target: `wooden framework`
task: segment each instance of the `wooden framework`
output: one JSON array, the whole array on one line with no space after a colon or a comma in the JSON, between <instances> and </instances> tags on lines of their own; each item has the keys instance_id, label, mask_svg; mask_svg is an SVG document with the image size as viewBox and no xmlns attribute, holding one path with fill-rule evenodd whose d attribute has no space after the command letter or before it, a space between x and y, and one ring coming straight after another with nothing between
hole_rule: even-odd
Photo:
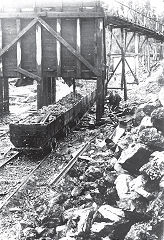
<instances>
[{"instance_id":1,"label":"wooden framework","mask_svg":"<svg viewBox=\"0 0 164 240\"><path fill-rule=\"evenodd\" d=\"M30 12L25 12L21 9L11 13L5 12L0 12L0 69L0 111L4 112L9 110L8 93L8 78L14 77L26 76L37 80L37 106L38 108L55 102L56 96L56 77L63 77L66 82L73 79L75 88L75 79L81 78L86 79L97 79L97 86L99 86L97 92L97 120L99 120L103 112L104 92L104 68L105 56L104 52L105 46L104 39L104 12L98 3L95 0L89 8L76 6L76 8L57 9L53 8L49 11L37 8Z\"/></svg>"},{"instance_id":2,"label":"wooden framework","mask_svg":"<svg viewBox=\"0 0 164 240\"><path fill-rule=\"evenodd\" d=\"M162 54L163 52L164 32L164 26L142 14L136 12L127 7L124 15L118 11L114 13L109 12L105 13L98 0L92 0L85 4L80 0L69 5L68 3L55 2L55 6L48 5L52 0L47 0L44 7L38 4L33 10L27 11L21 8L17 8L15 12L1 11L0 14L0 113L9 112L9 101L8 78L26 76L37 80L37 106L38 108L55 102L56 96L56 78L61 77L67 82L72 82L75 93L75 80L79 78L86 79L93 79L97 80L97 102L96 117L98 122L103 114L104 100L104 95L108 83L116 71L119 65L122 64L121 84L120 88L124 91L124 99L127 100L127 85L125 67L127 65L134 78L134 83L138 85L138 66L139 62L146 66L149 73L150 69L150 60L152 53L154 60L157 52L151 42L152 38L161 43ZM106 81L105 76L106 59L105 30L107 26L111 34L111 42L109 48L110 58L117 56L121 57L113 71L109 73ZM135 71L133 71L127 59L127 55L135 58ZM112 53L112 41L115 40L120 51L119 54ZM115 27L120 30L120 39L118 39L114 32ZM134 44L135 52L129 52L129 45ZM134 22L130 19L131 12L133 16ZM143 54L141 49L145 49ZM22 6L22 2L20 2L20 7ZM28 1L25 5L28 6ZM131 34L130 38L127 37Z\"/></svg>"}]
</instances>

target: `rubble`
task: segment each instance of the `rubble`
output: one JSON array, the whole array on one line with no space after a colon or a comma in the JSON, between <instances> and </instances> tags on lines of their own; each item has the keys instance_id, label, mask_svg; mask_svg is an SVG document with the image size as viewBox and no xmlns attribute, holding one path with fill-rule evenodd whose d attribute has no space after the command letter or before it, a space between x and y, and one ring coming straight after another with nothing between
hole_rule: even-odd
<instances>
[{"instance_id":1,"label":"rubble","mask_svg":"<svg viewBox=\"0 0 164 240\"><path fill-rule=\"evenodd\" d=\"M161 149L161 150L164 149L164 136L155 128L147 128L140 131L139 136L139 140L146 145L152 149L156 150Z\"/></svg>"},{"instance_id":2,"label":"rubble","mask_svg":"<svg viewBox=\"0 0 164 240\"><path fill-rule=\"evenodd\" d=\"M150 177L151 180L160 179L164 176L164 151L161 152L157 151L152 153L149 159L149 162L141 167L140 170L141 173L145 173L146 175Z\"/></svg>"},{"instance_id":3,"label":"rubble","mask_svg":"<svg viewBox=\"0 0 164 240\"><path fill-rule=\"evenodd\" d=\"M162 107L155 109L151 114L151 118L153 125L158 131L162 131L164 134L164 107Z\"/></svg>"}]
</instances>

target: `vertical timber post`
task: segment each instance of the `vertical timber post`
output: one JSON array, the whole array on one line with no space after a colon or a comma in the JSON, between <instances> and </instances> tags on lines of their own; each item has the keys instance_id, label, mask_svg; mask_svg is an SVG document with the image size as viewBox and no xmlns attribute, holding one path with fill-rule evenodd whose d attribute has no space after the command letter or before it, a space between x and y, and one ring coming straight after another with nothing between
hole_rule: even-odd
<instances>
[{"instance_id":1,"label":"vertical timber post","mask_svg":"<svg viewBox=\"0 0 164 240\"><path fill-rule=\"evenodd\" d=\"M2 57L0 57L0 117L3 113L3 68L2 61ZM2 21L0 18L0 49L2 49Z\"/></svg>"},{"instance_id":2,"label":"vertical timber post","mask_svg":"<svg viewBox=\"0 0 164 240\"><path fill-rule=\"evenodd\" d=\"M135 33L135 72L136 78L138 81L138 77L139 63L139 37L138 33Z\"/></svg>"},{"instance_id":3,"label":"vertical timber post","mask_svg":"<svg viewBox=\"0 0 164 240\"><path fill-rule=\"evenodd\" d=\"M77 43L75 44L77 44L76 48L79 53L81 53L81 33L80 22L80 18L77 18ZM81 78L81 63L77 58L77 77L80 78Z\"/></svg>"},{"instance_id":4,"label":"vertical timber post","mask_svg":"<svg viewBox=\"0 0 164 240\"><path fill-rule=\"evenodd\" d=\"M147 37L147 69L150 75L150 50L149 41Z\"/></svg>"},{"instance_id":5,"label":"vertical timber post","mask_svg":"<svg viewBox=\"0 0 164 240\"><path fill-rule=\"evenodd\" d=\"M97 64L97 69L99 73L97 77L97 90L96 107L96 122L99 122L103 114L104 110L104 77L103 70L104 58L103 33L104 30L103 25L103 20L102 18L98 18L97 20L96 18L96 27L97 51L97 61L96 66Z\"/></svg>"},{"instance_id":6,"label":"vertical timber post","mask_svg":"<svg viewBox=\"0 0 164 240\"><path fill-rule=\"evenodd\" d=\"M45 99L43 93L43 83L42 66L42 35L41 37L42 33L42 28L40 23L37 23L36 26L36 65L37 73L41 78L41 82L37 82L37 109L41 108L43 106Z\"/></svg>"},{"instance_id":7,"label":"vertical timber post","mask_svg":"<svg viewBox=\"0 0 164 240\"><path fill-rule=\"evenodd\" d=\"M121 82L121 88L124 89L124 99L126 102L127 98L127 87L125 73L125 41L124 37L125 37L124 33L124 29L122 27L121 30L121 53L122 67Z\"/></svg>"},{"instance_id":8,"label":"vertical timber post","mask_svg":"<svg viewBox=\"0 0 164 240\"><path fill-rule=\"evenodd\" d=\"M57 48L57 77L61 76L61 43L57 40L56 46ZM61 35L61 19L58 18L57 21L57 28L56 26L57 30L57 33Z\"/></svg>"},{"instance_id":9,"label":"vertical timber post","mask_svg":"<svg viewBox=\"0 0 164 240\"><path fill-rule=\"evenodd\" d=\"M17 67L21 67L21 41L20 39L17 43ZM18 35L21 30L21 22L19 18L17 19L16 20L17 33ZM21 74L17 73L19 74L17 75L21 77ZM20 11L19 8L18 11Z\"/></svg>"}]
</instances>

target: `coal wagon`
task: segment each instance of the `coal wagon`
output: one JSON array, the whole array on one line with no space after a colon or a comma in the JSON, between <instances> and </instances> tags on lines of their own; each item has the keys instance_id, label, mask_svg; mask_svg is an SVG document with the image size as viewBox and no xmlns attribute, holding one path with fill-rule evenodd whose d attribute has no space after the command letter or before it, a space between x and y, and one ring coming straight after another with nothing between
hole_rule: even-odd
<instances>
[{"instance_id":1,"label":"coal wagon","mask_svg":"<svg viewBox=\"0 0 164 240\"><path fill-rule=\"evenodd\" d=\"M31 115L26 119L17 123L13 123L9 125L10 135L10 140L17 150L27 150L29 151L34 150L34 151L47 149L45 148L54 146L54 144L57 136L66 131L78 122L94 103L96 99L96 89L87 95L77 99L71 104L69 108L64 111L58 112L56 110L56 104L52 105L44 114L40 114L36 113ZM60 105L60 102L57 104Z\"/></svg>"}]
</instances>

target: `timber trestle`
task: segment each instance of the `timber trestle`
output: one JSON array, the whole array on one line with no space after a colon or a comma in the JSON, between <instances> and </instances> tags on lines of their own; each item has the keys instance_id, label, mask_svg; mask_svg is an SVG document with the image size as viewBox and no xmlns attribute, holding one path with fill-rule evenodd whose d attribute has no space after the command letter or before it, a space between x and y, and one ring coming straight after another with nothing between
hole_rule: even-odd
<instances>
[{"instance_id":1,"label":"timber trestle","mask_svg":"<svg viewBox=\"0 0 164 240\"><path fill-rule=\"evenodd\" d=\"M8 78L15 78L25 76L37 80L37 108L53 103L56 99L56 78L61 77L67 82L71 81L75 83L75 79L94 79L98 81L97 100L97 119L101 117L103 110L103 102L104 68L105 56L104 52L105 46L104 39L104 12L98 1L92 1L88 3L78 2L71 5L59 1L53 6L43 7L37 6L29 11L23 8L16 9L11 12L4 10L0 12L0 62L1 66L0 71L0 113L9 112ZM25 5L26 8L26 2L19 5Z\"/></svg>"},{"instance_id":2,"label":"timber trestle","mask_svg":"<svg viewBox=\"0 0 164 240\"><path fill-rule=\"evenodd\" d=\"M69 3L68 1L55 1L55 4L48 0L43 5L36 0L35 7L31 7L29 3L23 3L17 0L14 0L16 7L13 12L5 9L0 11L0 112L1 114L9 112L9 93L8 78L20 78L24 76L37 80L37 108L53 103L56 99L56 78L61 77L68 83L73 82L75 92L76 79L93 79L97 81L96 119L100 120L103 113L104 103L104 97L108 83L115 73L121 63L121 80L120 89L124 90L124 99L127 100L127 95L126 66L134 78L134 83L138 84L138 72L139 64L146 65L149 73L150 71L150 60L151 56L155 61L159 56L156 48L157 42L162 50L164 40L163 27L157 20L149 25L147 19L153 21L142 14L136 13L136 23L129 18L129 8L124 6L124 13L117 11L115 13L112 5L112 11L104 10L99 0L84 1L80 0ZM133 57L135 60L135 69L132 68L128 61L127 57ZM118 52L112 52L112 44L113 39L117 44ZM112 59L120 58L115 66L111 71ZM110 35L110 42L108 45L106 39L106 34ZM134 47L129 45L134 44ZM128 50L131 47L132 51Z\"/></svg>"}]
</instances>

